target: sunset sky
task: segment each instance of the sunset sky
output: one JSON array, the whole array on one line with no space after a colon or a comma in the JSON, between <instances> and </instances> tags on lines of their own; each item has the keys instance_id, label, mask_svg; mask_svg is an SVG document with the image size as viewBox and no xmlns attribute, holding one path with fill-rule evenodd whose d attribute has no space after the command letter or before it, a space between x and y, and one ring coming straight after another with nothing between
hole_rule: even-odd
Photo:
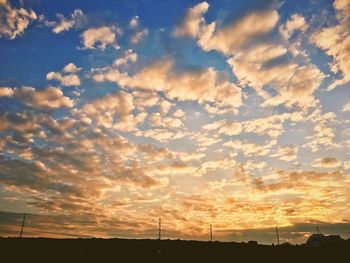
<instances>
[{"instance_id":1,"label":"sunset sky","mask_svg":"<svg viewBox=\"0 0 350 263\"><path fill-rule=\"evenodd\" d=\"M157 238L158 217L162 217L164 238L207 240L209 224L213 225L214 239L225 241L257 240L264 243L277 243L273 229L279 225L282 242L303 243L318 225L322 233L350 236L350 0L270 1L257 0L181 1L170 0L76 1L24 0L18 1L0 0L0 236L19 236L22 213L28 213L24 236L69 237L102 237Z\"/></svg>"}]
</instances>

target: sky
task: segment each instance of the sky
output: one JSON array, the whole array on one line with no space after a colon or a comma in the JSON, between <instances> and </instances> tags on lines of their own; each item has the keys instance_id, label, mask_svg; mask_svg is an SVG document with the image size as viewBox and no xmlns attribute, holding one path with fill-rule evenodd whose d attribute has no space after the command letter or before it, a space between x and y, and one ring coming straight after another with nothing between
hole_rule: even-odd
<instances>
[{"instance_id":1,"label":"sky","mask_svg":"<svg viewBox=\"0 0 350 263\"><path fill-rule=\"evenodd\" d=\"M239 241L257 240L263 243L276 243L275 226L279 226L281 242L302 243L319 227L321 233L350 237L350 0L268 1L248 0L188 1L152 0L98 1L0 0L0 236L18 236L23 213L27 214L24 236L157 238L158 217L162 217L163 238L208 240L210 223L213 227L214 240Z\"/></svg>"}]
</instances>

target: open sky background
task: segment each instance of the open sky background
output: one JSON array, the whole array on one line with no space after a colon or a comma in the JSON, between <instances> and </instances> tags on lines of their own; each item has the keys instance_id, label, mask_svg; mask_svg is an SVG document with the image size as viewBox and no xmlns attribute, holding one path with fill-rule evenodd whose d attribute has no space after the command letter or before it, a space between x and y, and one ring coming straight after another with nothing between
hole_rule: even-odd
<instances>
[{"instance_id":1,"label":"open sky background","mask_svg":"<svg viewBox=\"0 0 350 263\"><path fill-rule=\"evenodd\" d=\"M253 239L265 243L276 243L274 227L279 225L282 242L302 243L319 226L321 233L338 234L347 239L350 234L350 0L271 1L247 0L192 1L148 0L133 1L33 0L12 1L0 0L0 236L19 236L22 213L28 213L24 236L71 237L108 237L157 238L158 217L162 217L164 238L174 238L207 240L209 224L213 225L214 239L225 241L245 241Z\"/></svg>"}]
</instances>

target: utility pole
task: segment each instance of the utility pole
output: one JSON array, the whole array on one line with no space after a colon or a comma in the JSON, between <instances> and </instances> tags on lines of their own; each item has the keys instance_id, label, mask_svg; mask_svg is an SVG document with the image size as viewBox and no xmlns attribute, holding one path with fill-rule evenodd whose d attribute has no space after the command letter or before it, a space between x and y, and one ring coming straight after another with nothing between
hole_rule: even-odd
<instances>
[{"instance_id":1,"label":"utility pole","mask_svg":"<svg viewBox=\"0 0 350 263\"><path fill-rule=\"evenodd\" d=\"M212 230L212 224L210 224L210 241L212 242L213 241Z\"/></svg>"},{"instance_id":2,"label":"utility pole","mask_svg":"<svg viewBox=\"0 0 350 263\"><path fill-rule=\"evenodd\" d=\"M21 230L20 234L20 238L22 238L23 231L25 222L26 214L23 214L23 218Z\"/></svg>"},{"instance_id":3,"label":"utility pole","mask_svg":"<svg viewBox=\"0 0 350 263\"><path fill-rule=\"evenodd\" d=\"M161 218L159 218L159 226L158 235L158 239L161 240Z\"/></svg>"},{"instance_id":4,"label":"utility pole","mask_svg":"<svg viewBox=\"0 0 350 263\"><path fill-rule=\"evenodd\" d=\"M316 231L318 236L320 236L319 229L317 225L316 227Z\"/></svg>"},{"instance_id":5,"label":"utility pole","mask_svg":"<svg viewBox=\"0 0 350 263\"><path fill-rule=\"evenodd\" d=\"M278 228L276 225L276 233L278 245L280 244L279 235Z\"/></svg>"}]
</instances>

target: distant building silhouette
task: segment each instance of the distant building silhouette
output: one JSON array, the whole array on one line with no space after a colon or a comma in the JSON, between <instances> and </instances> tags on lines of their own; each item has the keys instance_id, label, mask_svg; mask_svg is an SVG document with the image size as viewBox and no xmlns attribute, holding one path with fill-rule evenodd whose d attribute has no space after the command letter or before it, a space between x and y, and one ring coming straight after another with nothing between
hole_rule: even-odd
<instances>
[{"instance_id":1,"label":"distant building silhouette","mask_svg":"<svg viewBox=\"0 0 350 263\"><path fill-rule=\"evenodd\" d=\"M336 245L342 242L344 240L338 235L330 235L316 234L312 234L308 239L306 242L306 245L310 247L314 247L331 246Z\"/></svg>"}]
</instances>

